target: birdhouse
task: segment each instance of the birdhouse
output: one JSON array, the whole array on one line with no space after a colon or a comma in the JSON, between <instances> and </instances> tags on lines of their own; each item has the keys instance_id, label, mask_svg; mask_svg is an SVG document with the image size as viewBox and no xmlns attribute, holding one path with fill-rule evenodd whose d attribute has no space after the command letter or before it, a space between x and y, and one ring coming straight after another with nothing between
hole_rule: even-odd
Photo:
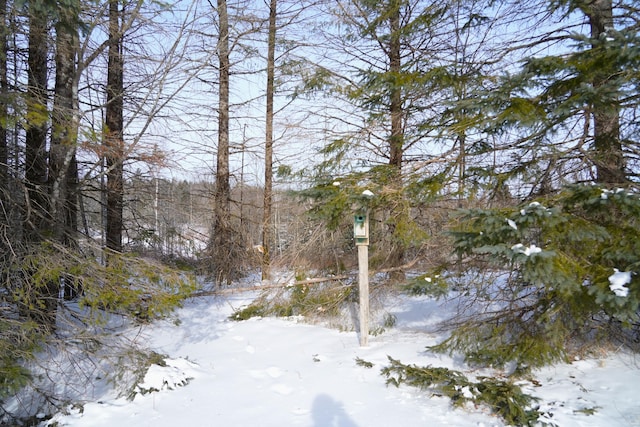
<instances>
[{"instance_id":1,"label":"birdhouse","mask_svg":"<svg viewBox=\"0 0 640 427\"><path fill-rule=\"evenodd\" d=\"M365 212L359 212L354 215L354 237L357 245L369 245L369 227L368 214Z\"/></svg>"}]
</instances>

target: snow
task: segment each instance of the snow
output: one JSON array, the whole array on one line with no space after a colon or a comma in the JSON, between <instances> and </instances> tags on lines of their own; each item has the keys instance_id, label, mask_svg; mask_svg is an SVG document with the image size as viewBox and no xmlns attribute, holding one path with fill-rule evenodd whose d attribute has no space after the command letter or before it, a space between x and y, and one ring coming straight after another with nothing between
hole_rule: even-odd
<instances>
[{"instance_id":1,"label":"snow","mask_svg":"<svg viewBox=\"0 0 640 427\"><path fill-rule=\"evenodd\" d=\"M362 192L362 196L363 195L367 197L373 197L374 195L375 194L371 191L367 189Z\"/></svg>"},{"instance_id":2,"label":"snow","mask_svg":"<svg viewBox=\"0 0 640 427\"><path fill-rule=\"evenodd\" d=\"M531 246L526 247L522 244L519 243L511 247L512 251L524 254L525 256L529 256L533 254L542 252L542 249L538 247L534 244L529 245Z\"/></svg>"},{"instance_id":3,"label":"snow","mask_svg":"<svg viewBox=\"0 0 640 427\"><path fill-rule=\"evenodd\" d=\"M620 297L628 297L629 289L624 286L631 282L631 272L621 272L617 269L614 269L614 274L608 277L610 284L609 288L613 292Z\"/></svg>"},{"instance_id":4,"label":"snow","mask_svg":"<svg viewBox=\"0 0 640 427\"><path fill-rule=\"evenodd\" d=\"M388 313L397 319L396 325L370 338L368 347L361 347L353 325L339 329L306 323L300 318L256 318L239 322L227 320L232 311L246 304L257 294L239 293L225 296L203 297L191 300L171 318L148 326L141 332L149 347L167 356L164 366L152 365L138 388L139 392L131 401L107 390L84 404L82 409L70 407L67 414L57 414L48 425L93 427L104 426L257 426L368 427L406 425L477 427L504 426L502 422L483 407L453 408L449 400L415 388L387 386L379 370L388 365L388 356L407 364L441 366L461 371L471 378L488 373L471 370L459 358L429 353L424 347L437 343L443 337L432 326L446 318L449 308L428 297L397 297L384 306ZM640 371L634 356L618 351L599 358L579 360L542 369L535 373L535 381L522 381L525 391L538 397L547 421L563 427L640 426L640 408L636 402L640 387ZM374 364L370 369L355 363L358 358Z\"/></svg>"},{"instance_id":5,"label":"snow","mask_svg":"<svg viewBox=\"0 0 640 427\"><path fill-rule=\"evenodd\" d=\"M197 365L185 359L167 359L165 362L166 366L160 366L155 364L151 365L146 374L143 381L137 386L137 391L142 394L164 390L172 390L177 387L187 385L197 371Z\"/></svg>"},{"instance_id":6,"label":"snow","mask_svg":"<svg viewBox=\"0 0 640 427\"><path fill-rule=\"evenodd\" d=\"M625 189L621 188L617 188L614 190L603 189L600 196L602 198L600 199L607 200L609 195L610 194L615 194L624 193L625 191Z\"/></svg>"}]
</instances>

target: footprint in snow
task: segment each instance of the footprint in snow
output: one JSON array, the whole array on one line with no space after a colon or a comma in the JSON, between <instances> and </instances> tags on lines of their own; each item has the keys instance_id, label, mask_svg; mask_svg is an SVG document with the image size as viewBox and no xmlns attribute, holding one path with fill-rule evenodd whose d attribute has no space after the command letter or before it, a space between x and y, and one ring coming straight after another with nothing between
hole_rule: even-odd
<instances>
[{"instance_id":1,"label":"footprint in snow","mask_svg":"<svg viewBox=\"0 0 640 427\"><path fill-rule=\"evenodd\" d=\"M293 392L292 388L284 384L277 384L273 386L272 385L271 390L279 394L284 396L289 395Z\"/></svg>"},{"instance_id":2,"label":"footprint in snow","mask_svg":"<svg viewBox=\"0 0 640 427\"><path fill-rule=\"evenodd\" d=\"M301 416L310 414L311 412L310 410L303 408L296 408L291 411L294 415L299 415Z\"/></svg>"},{"instance_id":3,"label":"footprint in snow","mask_svg":"<svg viewBox=\"0 0 640 427\"><path fill-rule=\"evenodd\" d=\"M280 368L276 367L271 367L266 370L266 371L268 375L272 378L278 378L283 375L283 371Z\"/></svg>"},{"instance_id":4,"label":"footprint in snow","mask_svg":"<svg viewBox=\"0 0 640 427\"><path fill-rule=\"evenodd\" d=\"M264 379L268 377L274 379L278 378L283 375L284 372L278 367L270 367L265 370L250 370L249 373L253 378L258 379Z\"/></svg>"}]
</instances>

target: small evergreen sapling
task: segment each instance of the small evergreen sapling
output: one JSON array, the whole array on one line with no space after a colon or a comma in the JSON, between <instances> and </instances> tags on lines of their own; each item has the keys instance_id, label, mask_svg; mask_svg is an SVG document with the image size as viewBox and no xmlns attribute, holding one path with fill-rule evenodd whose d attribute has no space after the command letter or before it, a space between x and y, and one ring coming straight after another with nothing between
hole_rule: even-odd
<instances>
[{"instance_id":1,"label":"small evergreen sapling","mask_svg":"<svg viewBox=\"0 0 640 427\"><path fill-rule=\"evenodd\" d=\"M444 351L462 351L470 362L493 365L516 361L520 369L542 365L565 358L572 344L593 343L615 337L627 337L638 332L638 310L640 302L640 196L636 190L608 189L585 185L569 187L554 197L511 209L463 210L461 227L453 233L456 251L465 262L467 274L481 272L484 278L494 273L498 278L479 280L461 292L473 308L459 319L456 329L448 339L432 349Z\"/></svg>"}]
</instances>

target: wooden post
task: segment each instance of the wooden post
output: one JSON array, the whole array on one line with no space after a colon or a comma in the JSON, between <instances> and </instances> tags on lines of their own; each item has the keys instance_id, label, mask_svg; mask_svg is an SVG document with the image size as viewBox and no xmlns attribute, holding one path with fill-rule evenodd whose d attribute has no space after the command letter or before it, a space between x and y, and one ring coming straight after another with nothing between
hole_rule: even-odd
<instances>
[{"instance_id":1,"label":"wooden post","mask_svg":"<svg viewBox=\"0 0 640 427\"><path fill-rule=\"evenodd\" d=\"M354 216L354 236L358 251L359 279L359 305L360 311L359 315L360 325L360 344L363 348L368 345L368 337L369 329L368 325L369 319L369 293L368 270L368 255L369 233L368 212L362 211Z\"/></svg>"},{"instance_id":2,"label":"wooden post","mask_svg":"<svg viewBox=\"0 0 640 427\"><path fill-rule=\"evenodd\" d=\"M359 315L360 321L360 346L364 347L368 346L369 322L369 292L368 269L368 245L358 245L359 283L359 305L360 311Z\"/></svg>"}]
</instances>

